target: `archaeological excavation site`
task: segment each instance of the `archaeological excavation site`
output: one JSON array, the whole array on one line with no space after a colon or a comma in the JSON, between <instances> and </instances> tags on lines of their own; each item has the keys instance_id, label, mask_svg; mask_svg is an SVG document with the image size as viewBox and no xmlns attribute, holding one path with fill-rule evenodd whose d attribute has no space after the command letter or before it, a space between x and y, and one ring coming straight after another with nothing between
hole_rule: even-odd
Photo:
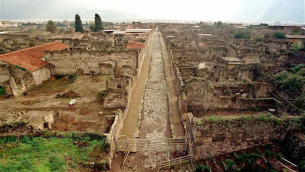
<instances>
[{"instance_id":1,"label":"archaeological excavation site","mask_svg":"<svg viewBox=\"0 0 305 172\"><path fill-rule=\"evenodd\" d=\"M97 171L122 172L155 172L159 171L170 172L305 172L305 25L255 24L216 21L178 22L131 21L121 22L103 21L97 13L91 21L82 20L81 15L76 14L74 20L35 22L20 22L0 20L0 172L93 172Z\"/></svg>"}]
</instances>

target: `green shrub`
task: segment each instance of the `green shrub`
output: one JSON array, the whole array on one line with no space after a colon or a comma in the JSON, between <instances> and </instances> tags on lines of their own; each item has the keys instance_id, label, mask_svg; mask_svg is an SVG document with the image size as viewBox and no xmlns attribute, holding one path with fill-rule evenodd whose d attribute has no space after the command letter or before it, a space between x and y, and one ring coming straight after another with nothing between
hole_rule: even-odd
<instances>
[{"instance_id":1,"label":"green shrub","mask_svg":"<svg viewBox=\"0 0 305 172\"><path fill-rule=\"evenodd\" d=\"M2 94L6 94L5 89L4 87L0 86L0 96Z\"/></svg>"},{"instance_id":2,"label":"green shrub","mask_svg":"<svg viewBox=\"0 0 305 172\"><path fill-rule=\"evenodd\" d=\"M295 72L298 72L296 74L305 77L305 68L303 68L303 65L301 65L301 66L300 65L294 68L293 69ZM300 66L300 67L299 66Z\"/></svg>"},{"instance_id":3,"label":"green shrub","mask_svg":"<svg viewBox=\"0 0 305 172\"><path fill-rule=\"evenodd\" d=\"M195 172L210 172L211 170L209 166L204 166L201 164L200 164L197 166L196 167L194 171Z\"/></svg>"},{"instance_id":4,"label":"green shrub","mask_svg":"<svg viewBox=\"0 0 305 172\"><path fill-rule=\"evenodd\" d=\"M297 42L293 42L291 46L290 45L289 50L296 52L300 51L304 49L304 46L302 42L300 41L295 41Z\"/></svg>"},{"instance_id":5,"label":"green shrub","mask_svg":"<svg viewBox=\"0 0 305 172\"><path fill-rule=\"evenodd\" d=\"M304 77L297 74L292 74L284 70L280 72L275 75L275 79L279 81L281 84L281 88L286 89L284 90L297 91L301 91L303 87L304 81L305 83L305 79Z\"/></svg>"},{"instance_id":6,"label":"green shrub","mask_svg":"<svg viewBox=\"0 0 305 172\"><path fill-rule=\"evenodd\" d=\"M280 82L282 86L280 86L284 89L294 91L301 91L303 87L303 85L305 81L304 77L297 75L294 74L290 75L285 79Z\"/></svg>"},{"instance_id":7,"label":"green shrub","mask_svg":"<svg viewBox=\"0 0 305 172\"><path fill-rule=\"evenodd\" d=\"M240 39L244 38L245 39L250 39L251 36L249 31L245 30L240 30L242 31L238 31L238 32L234 34L234 38Z\"/></svg>"},{"instance_id":8,"label":"green shrub","mask_svg":"<svg viewBox=\"0 0 305 172\"><path fill-rule=\"evenodd\" d=\"M295 106L296 106L301 109L305 109L305 94L303 93L302 95L297 98L294 102Z\"/></svg>"},{"instance_id":9,"label":"green shrub","mask_svg":"<svg viewBox=\"0 0 305 172\"><path fill-rule=\"evenodd\" d=\"M299 160L298 167L298 168L300 172L305 172L305 160L301 160L300 162Z\"/></svg>"},{"instance_id":10,"label":"green shrub","mask_svg":"<svg viewBox=\"0 0 305 172\"><path fill-rule=\"evenodd\" d=\"M273 35L274 38L281 39L285 39L285 33L280 31L276 31Z\"/></svg>"},{"instance_id":11,"label":"green shrub","mask_svg":"<svg viewBox=\"0 0 305 172\"><path fill-rule=\"evenodd\" d=\"M275 75L275 79L279 81L281 81L285 79L287 79L290 74L290 73L285 70L284 70L280 72Z\"/></svg>"},{"instance_id":12,"label":"green shrub","mask_svg":"<svg viewBox=\"0 0 305 172\"><path fill-rule=\"evenodd\" d=\"M203 168L203 172L210 172L211 170L209 166L204 166Z\"/></svg>"},{"instance_id":13,"label":"green shrub","mask_svg":"<svg viewBox=\"0 0 305 172\"><path fill-rule=\"evenodd\" d=\"M299 70L303 69L304 65L302 64L300 64L295 67L291 69L295 72L298 72Z\"/></svg>"},{"instance_id":14,"label":"green shrub","mask_svg":"<svg viewBox=\"0 0 305 172\"><path fill-rule=\"evenodd\" d=\"M234 171L234 170L236 167L236 165L234 161L230 159L226 159L225 161L226 167L229 171Z\"/></svg>"},{"instance_id":15,"label":"green shrub","mask_svg":"<svg viewBox=\"0 0 305 172\"><path fill-rule=\"evenodd\" d=\"M197 166L196 167L194 171L195 172L202 172L203 170L203 166L204 165L200 164Z\"/></svg>"}]
</instances>

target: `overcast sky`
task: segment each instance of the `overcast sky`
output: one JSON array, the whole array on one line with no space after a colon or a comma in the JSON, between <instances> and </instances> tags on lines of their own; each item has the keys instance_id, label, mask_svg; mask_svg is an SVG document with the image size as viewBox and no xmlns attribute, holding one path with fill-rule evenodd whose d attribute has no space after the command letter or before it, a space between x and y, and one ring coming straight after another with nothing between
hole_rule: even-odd
<instances>
[{"instance_id":1,"label":"overcast sky","mask_svg":"<svg viewBox=\"0 0 305 172\"><path fill-rule=\"evenodd\" d=\"M305 23L305 0L189 0L185 1L159 0L152 0L148 1L142 0L1 0L1 19L14 20L30 19L37 20L44 20L51 19L56 20L73 19L75 14L79 13L82 19L93 19L95 13L99 13L104 20L111 19L165 19L188 20L198 20L215 21L219 20L226 21L264 22L272 22L277 21L284 22Z\"/></svg>"}]
</instances>

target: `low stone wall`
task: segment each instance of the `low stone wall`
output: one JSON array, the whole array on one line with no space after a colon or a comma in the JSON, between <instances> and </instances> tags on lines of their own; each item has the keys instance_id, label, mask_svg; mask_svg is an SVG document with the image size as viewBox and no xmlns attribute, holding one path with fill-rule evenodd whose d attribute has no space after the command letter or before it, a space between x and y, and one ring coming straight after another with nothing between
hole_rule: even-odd
<instances>
[{"instance_id":1,"label":"low stone wall","mask_svg":"<svg viewBox=\"0 0 305 172\"><path fill-rule=\"evenodd\" d=\"M197 160L208 158L210 156L216 156L227 153L253 147L259 145L267 145L282 141L289 131L295 131L300 129L300 125L291 119L280 119L270 115L247 116L235 117L217 117L215 116L203 118L196 118L189 112L186 122L187 131L186 136L189 143L189 153L194 154L194 158Z\"/></svg>"},{"instance_id":2,"label":"low stone wall","mask_svg":"<svg viewBox=\"0 0 305 172\"><path fill-rule=\"evenodd\" d=\"M109 74L109 66L115 74L119 76L128 75L134 76L136 74L136 70L138 65L138 50L114 51L99 51L77 50L67 50L51 52L45 52L44 60L52 64L51 73L53 75L69 75L77 73L80 74Z\"/></svg>"},{"instance_id":3,"label":"low stone wall","mask_svg":"<svg viewBox=\"0 0 305 172\"><path fill-rule=\"evenodd\" d=\"M119 134L120 134L124 124L124 121L126 117L128 112L129 106L131 100L131 96L133 92L135 85L134 78L131 78L129 84L126 89L128 94L127 99L127 105L124 111L120 110L117 110L116 113L115 119L108 134L104 134L107 136L107 140L110 145L110 149L109 158L108 163L109 161L109 166L111 167L112 162L116 149L116 143L119 138Z\"/></svg>"}]
</instances>

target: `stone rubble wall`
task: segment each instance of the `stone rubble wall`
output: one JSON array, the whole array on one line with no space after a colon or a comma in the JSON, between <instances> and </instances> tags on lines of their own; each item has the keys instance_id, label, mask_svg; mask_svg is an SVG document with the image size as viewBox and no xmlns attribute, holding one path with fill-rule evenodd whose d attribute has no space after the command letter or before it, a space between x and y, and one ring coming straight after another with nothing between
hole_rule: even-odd
<instances>
[{"instance_id":1,"label":"stone rubble wall","mask_svg":"<svg viewBox=\"0 0 305 172\"><path fill-rule=\"evenodd\" d=\"M32 73L34 81L36 86L40 85L42 82L48 80L51 76L50 70L48 66L45 66L37 70Z\"/></svg>"},{"instance_id":2,"label":"stone rubble wall","mask_svg":"<svg viewBox=\"0 0 305 172\"><path fill-rule=\"evenodd\" d=\"M0 63L0 85L3 86L4 84L4 82L8 81L10 77L10 74L8 68L7 70L7 65L5 64L1 64L1 61Z\"/></svg>"},{"instance_id":3,"label":"stone rubble wall","mask_svg":"<svg viewBox=\"0 0 305 172\"><path fill-rule=\"evenodd\" d=\"M17 97L29 90L35 86L35 82L32 73L26 70L21 69L17 67L11 65L7 67L10 73L10 77L9 81L5 83L5 86L6 94L9 95Z\"/></svg>"},{"instance_id":4,"label":"stone rubble wall","mask_svg":"<svg viewBox=\"0 0 305 172\"><path fill-rule=\"evenodd\" d=\"M186 123L187 131L186 136L188 140L189 144L189 153L193 153L196 160L205 159L211 156L215 156L240 150L249 148L256 146L268 145L282 141L290 131L298 130L300 128L295 124L291 123L287 120L283 120L272 117L261 118L257 117L239 117L227 120L221 119L221 116L215 120L210 120L202 118L198 118L194 117L190 112L187 117Z\"/></svg>"},{"instance_id":5,"label":"stone rubble wall","mask_svg":"<svg viewBox=\"0 0 305 172\"><path fill-rule=\"evenodd\" d=\"M82 74L103 74L101 70L100 64L111 61L115 61L116 63L114 70L117 75L121 74L135 75L137 67L138 61L138 50L119 51L115 52L101 51L74 50L73 51L66 50L61 51L45 52L44 60L52 64L51 73L53 75L69 75L77 73L78 70L82 70ZM123 72L127 69L127 73Z\"/></svg>"}]
</instances>

